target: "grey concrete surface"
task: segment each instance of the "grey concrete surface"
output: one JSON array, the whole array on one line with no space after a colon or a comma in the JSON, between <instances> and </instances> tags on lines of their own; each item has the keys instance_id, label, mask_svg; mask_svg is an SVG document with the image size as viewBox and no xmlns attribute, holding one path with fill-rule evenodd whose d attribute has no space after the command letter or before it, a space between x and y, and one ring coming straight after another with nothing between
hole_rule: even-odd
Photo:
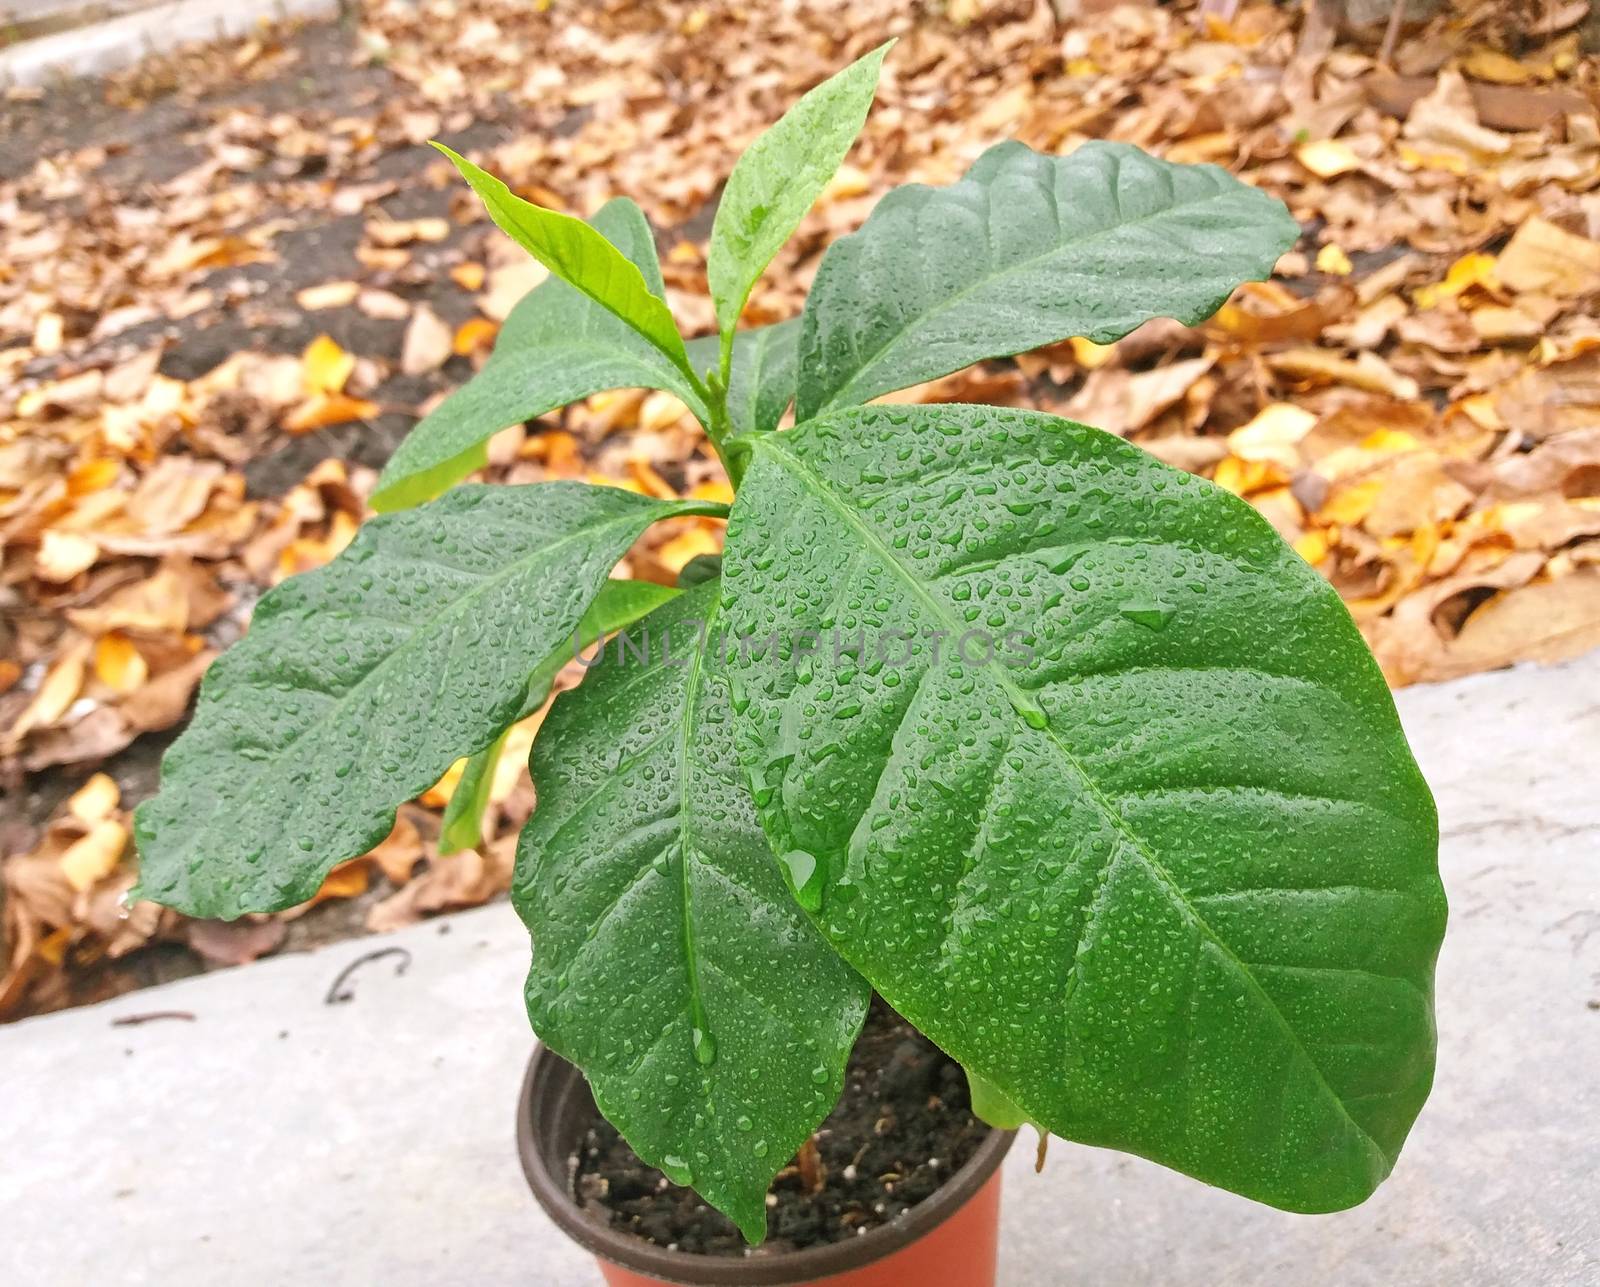
<instances>
[{"instance_id":1,"label":"grey concrete surface","mask_svg":"<svg viewBox=\"0 0 1600 1287\"><path fill-rule=\"evenodd\" d=\"M340 0L168 0L87 25L0 47L0 87L43 85L60 78L103 75L135 63L149 54L167 51L186 44L240 36L254 29L262 21L329 17L339 12ZM49 16L48 0L10 0L21 8L14 14L17 20ZM6 12L4 0L0 0L0 13Z\"/></svg>"},{"instance_id":2,"label":"grey concrete surface","mask_svg":"<svg viewBox=\"0 0 1600 1287\"><path fill-rule=\"evenodd\" d=\"M598 1287L595 1268L554 1230L528 1197L511 1148L514 1093L530 1043L518 996L527 945L512 913L502 905L302 956L276 959L0 1029L0 1282L19 1287L158 1283L171 1287L315 1285ZM1560 668L1518 670L1400 694L1401 713L1440 802L1452 920L1439 972L1440 1061L1437 1087L1391 1180L1359 1210L1306 1218L1270 1211L1132 1158L1053 1141L1044 1175L1033 1175L1031 1146L1008 1159L1001 1278L1004 1287L1092 1284L1508 1287L1600 1284L1600 790L1600 653ZM390 957L360 967L349 1003L325 1005L327 988L348 962L387 945L407 948L412 964L399 976ZM115 1027L116 1020L161 1011L193 1015Z\"/></svg>"}]
</instances>

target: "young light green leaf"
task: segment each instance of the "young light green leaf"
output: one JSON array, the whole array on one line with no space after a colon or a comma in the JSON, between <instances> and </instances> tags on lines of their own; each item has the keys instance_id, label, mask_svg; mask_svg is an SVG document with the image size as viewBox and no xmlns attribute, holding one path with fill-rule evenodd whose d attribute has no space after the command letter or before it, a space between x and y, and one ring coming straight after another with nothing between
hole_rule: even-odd
<instances>
[{"instance_id":1,"label":"young light green leaf","mask_svg":"<svg viewBox=\"0 0 1600 1287\"><path fill-rule=\"evenodd\" d=\"M794 398L800 319L794 318L779 323L740 331L735 335L727 397L727 411L734 432L767 431L775 428ZM720 337L713 335L689 341L690 361L696 370L717 365Z\"/></svg>"},{"instance_id":2,"label":"young light green leaf","mask_svg":"<svg viewBox=\"0 0 1600 1287\"><path fill-rule=\"evenodd\" d=\"M911 184L888 193L857 232L832 243L823 259L804 310L796 414L800 420L947 374L983 359L1010 355L1076 335L1107 344L1154 317L1169 316L1191 325L1214 313L1241 281L1264 278L1300 232L1282 203L1211 165L1179 165L1156 159L1130 145L1092 141L1065 157L1038 154L1018 142L1001 143L981 156L961 182L943 189Z\"/></svg>"},{"instance_id":3,"label":"young light green leaf","mask_svg":"<svg viewBox=\"0 0 1600 1287\"><path fill-rule=\"evenodd\" d=\"M561 669L575 659L581 659L582 651L598 640L637 621L678 594L678 590L638 580L607 579L571 637L533 670L523 706L494 743L469 757L461 777L446 806L441 823L439 853L446 856L480 845L482 819L511 724L526 718L544 704Z\"/></svg>"},{"instance_id":4,"label":"young light green leaf","mask_svg":"<svg viewBox=\"0 0 1600 1287\"><path fill-rule=\"evenodd\" d=\"M629 324L556 276L531 291L512 311L484 368L414 427L389 460L370 502L379 513L405 508L436 496L483 464L486 441L495 433L606 389L636 387L665 389L679 396L703 422L710 417L698 394L678 368ZM628 198L615 198L600 209L591 226L637 267L649 292L660 298L663 289L653 236L642 211Z\"/></svg>"},{"instance_id":5,"label":"young light green leaf","mask_svg":"<svg viewBox=\"0 0 1600 1287\"><path fill-rule=\"evenodd\" d=\"M683 342L665 301L653 294L638 268L594 228L580 219L542 208L514 195L506 184L437 141L432 145L449 157L482 200L495 223L555 275L622 319L664 354L679 370L690 373Z\"/></svg>"},{"instance_id":6,"label":"young light green leaf","mask_svg":"<svg viewBox=\"0 0 1600 1287\"><path fill-rule=\"evenodd\" d=\"M723 572L727 630L781 647L733 652L729 677L744 697L739 744L766 832L828 938L895 1008L1040 1126L1069 1139L1128 1150L1277 1207L1320 1212L1361 1202L1388 1173L1431 1084L1434 1054L1433 965L1444 925L1433 801L1411 758L1383 679L1336 593L1244 502L1099 430L1020 410L950 406L855 409L750 440L750 464L730 522Z\"/></svg>"},{"instance_id":7,"label":"young light green leaf","mask_svg":"<svg viewBox=\"0 0 1600 1287\"><path fill-rule=\"evenodd\" d=\"M491 744L469 757L446 806L441 821L438 848L440 856L450 856L463 851L477 848L482 842L482 820L490 801L496 772L510 731L509 724Z\"/></svg>"},{"instance_id":8,"label":"young light green leaf","mask_svg":"<svg viewBox=\"0 0 1600 1287\"><path fill-rule=\"evenodd\" d=\"M708 277L720 329L724 335L733 332L751 289L832 177L862 127L873 99L882 63L892 41L877 48L808 92L742 154L728 179L715 216L708 253Z\"/></svg>"},{"instance_id":9,"label":"young light green leaf","mask_svg":"<svg viewBox=\"0 0 1600 1287\"><path fill-rule=\"evenodd\" d=\"M283 583L260 600L248 634L216 662L204 678L195 718L164 759L161 791L135 814L141 869L138 896L199 916L224 918L287 907L311 897L333 864L368 851L388 833L397 806L428 788L457 757L474 753L492 741L526 702L530 658L546 658L570 635L616 562L650 523L675 514L720 512L701 502L655 502L618 489L553 483L511 487L463 487L420 509L373 519L332 564Z\"/></svg>"},{"instance_id":10,"label":"young light green leaf","mask_svg":"<svg viewBox=\"0 0 1600 1287\"><path fill-rule=\"evenodd\" d=\"M754 815L732 747L730 707L715 620L719 587L713 582L689 590L627 633L632 648L608 653L578 688L557 698L539 733L530 762L539 802L519 845L512 897L533 938L533 961L527 987L528 1013L541 1040L584 1070L601 1109L642 1158L728 1214L752 1243L764 1236L766 1188L833 1106L841 1090L846 1059L865 1016L870 990L809 924L790 899Z\"/></svg>"}]
</instances>

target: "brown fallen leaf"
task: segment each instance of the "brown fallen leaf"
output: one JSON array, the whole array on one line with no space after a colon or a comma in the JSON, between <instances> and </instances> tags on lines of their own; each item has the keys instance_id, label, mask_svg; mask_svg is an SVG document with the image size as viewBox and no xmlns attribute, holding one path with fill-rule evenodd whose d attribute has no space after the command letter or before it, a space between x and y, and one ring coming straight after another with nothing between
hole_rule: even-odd
<instances>
[{"instance_id":1,"label":"brown fallen leaf","mask_svg":"<svg viewBox=\"0 0 1600 1287\"><path fill-rule=\"evenodd\" d=\"M1523 222L1498 258L1494 272L1500 284L1515 293L1537 292L1569 298L1600 291L1600 242L1567 232L1537 214Z\"/></svg>"},{"instance_id":2,"label":"brown fallen leaf","mask_svg":"<svg viewBox=\"0 0 1600 1287\"><path fill-rule=\"evenodd\" d=\"M184 927L184 938L189 947L212 965L233 966L245 964L276 951L282 944L287 934L286 922L276 919L245 920L236 921L198 920L189 921Z\"/></svg>"},{"instance_id":3,"label":"brown fallen leaf","mask_svg":"<svg viewBox=\"0 0 1600 1287\"><path fill-rule=\"evenodd\" d=\"M402 344L401 369L405 375L416 376L438 369L452 354L453 331L424 303L415 310L407 327Z\"/></svg>"},{"instance_id":4,"label":"brown fallen leaf","mask_svg":"<svg viewBox=\"0 0 1600 1287\"><path fill-rule=\"evenodd\" d=\"M354 302L362 290L357 282L346 280L329 282L301 289L295 294L296 305L307 311L318 311L345 307Z\"/></svg>"}]
</instances>

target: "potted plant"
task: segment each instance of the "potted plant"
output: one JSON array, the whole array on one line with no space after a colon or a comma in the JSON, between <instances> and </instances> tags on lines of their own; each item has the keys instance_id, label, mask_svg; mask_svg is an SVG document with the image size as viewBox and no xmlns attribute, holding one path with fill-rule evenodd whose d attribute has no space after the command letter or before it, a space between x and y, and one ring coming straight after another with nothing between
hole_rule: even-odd
<instances>
[{"instance_id":1,"label":"potted plant","mask_svg":"<svg viewBox=\"0 0 1600 1287\"><path fill-rule=\"evenodd\" d=\"M208 918L281 908L311 897L331 866L379 843L399 806L471 756L451 823L473 830L472 802L510 724L540 706L574 647L616 636L580 686L556 700L530 757L539 803L521 838L512 895L534 941L526 1004L540 1040L518 1116L523 1158L538 1198L621 1282L991 1282L999 1159L1018 1124L1146 1157L1278 1208L1317 1213L1360 1203L1388 1174L1433 1078L1432 970L1445 919L1433 809L1379 672L1336 594L1244 502L1101 431L1035 412L974 406L871 406L869 400L976 362L1080 335L1106 344L1157 315L1198 323L1241 281L1265 276L1299 233L1283 205L1213 167L1167 164L1128 146L1093 142L1062 158L1002 142L950 188L900 187L825 255L800 320L737 331L752 286L841 162L873 99L885 45L809 92L739 159L717 209L707 264L719 335L685 343L666 308L651 233L636 205L613 200L588 223L532 205L453 152L495 221L553 274L512 313L484 370L417 426L380 478L373 519L338 559L265 595L248 634L207 673L193 722L165 759L161 792L137 812L142 896ZM813 1135L844 1089L910 1061L921 1100L967 1103L964 1068L981 1130L937 1193L858 1238L769 1256L729 1257L667 1249L590 1219L577 1198L621 1201L602 1166L635 1156L667 1177L629 1201L674 1203L687 1185L760 1244L773 1177L819 1170ZM570 483L460 487L493 432L607 388L670 389L695 413L737 493L731 506ZM727 518L724 557L692 564L679 590L609 578L614 565L652 522L689 513ZM873 994L893 1043L845 1074ZM599 1179L568 1174L583 1152L602 1157ZM595 1105L633 1149L599 1138Z\"/></svg>"}]
</instances>

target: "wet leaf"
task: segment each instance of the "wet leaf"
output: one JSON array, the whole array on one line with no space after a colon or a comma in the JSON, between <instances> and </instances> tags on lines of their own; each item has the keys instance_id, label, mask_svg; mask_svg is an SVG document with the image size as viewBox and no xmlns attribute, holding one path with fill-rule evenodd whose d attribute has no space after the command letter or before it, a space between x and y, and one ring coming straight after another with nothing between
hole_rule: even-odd
<instances>
[{"instance_id":1,"label":"wet leaf","mask_svg":"<svg viewBox=\"0 0 1600 1287\"><path fill-rule=\"evenodd\" d=\"M845 1061L864 1018L870 990L809 925L791 899L755 818L732 747L732 713L715 637L718 585L713 581L686 592L635 627L635 641L650 649L647 662L601 661L577 689L558 698L535 743L531 767L540 804L519 842L513 898L533 937L533 963L526 994L530 1018L542 1041L583 1068L601 1109L640 1156L732 1217L751 1243L765 1235L767 1187L833 1106L842 1087Z\"/></svg>"},{"instance_id":2,"label":"wet leaf","mask_svg":"<svg viewBox=\"0 0 1600 1287\"><path fill-rule=\"evenodd\" d=\"M333 864L369 850L389 832L397 806L420 793L456 758L482 750L522 707L531 659L547 657L574 628L615 562L651 521L700 508L692 502L647 502L622 491L561 483L519 488L462 488L424 508L375 520L329 567L283 583L258 605L249 634L208 671L195 719L164 759L161 792L136 813L141 867L139 895L196 915L221 918L291 906L312 896Z\"/></svg>"},{"instance_id":3,"label":"wet leaf","mask_svg":"<svg viewBox=\"0 0 1600 1287\"><path fill-rule=\"evenodd\" d=\"M854 410L751 441L752 461L731 520L724 564L726 624L735 637L775 642L729 655L741 753L764 829L815 924L893 1006L1044 1128L1070 1139L1131 1151L1272 1205L1308 1212L1361 1202L1389 1172L1433 1078L1432 972L1446 910L1436 869L1437 819L1377 668L1335 592L1241 502L1095 429L1024 411L953 407Z\"/></svg>"}]
</instances>

